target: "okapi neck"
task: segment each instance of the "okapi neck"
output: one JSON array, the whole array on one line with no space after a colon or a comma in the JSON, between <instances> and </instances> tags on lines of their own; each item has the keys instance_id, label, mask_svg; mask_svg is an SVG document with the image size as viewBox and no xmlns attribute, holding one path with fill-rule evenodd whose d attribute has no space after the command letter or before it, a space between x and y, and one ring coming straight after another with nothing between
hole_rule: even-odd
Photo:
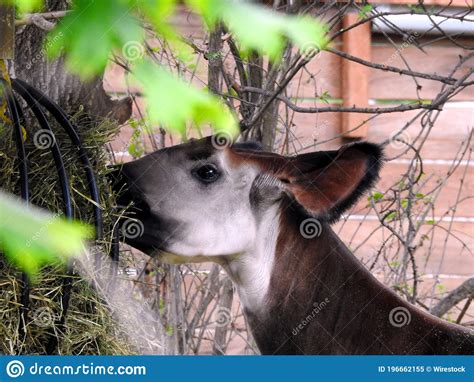
<instances>
[{"instance_id":1,"label":"okapi neck","mask_svg":"<svg viewBox=\"0 0 474 382\"><path fill-rule=\"evenodd\" d=\"M403 300L390 289L382 284L368 271L339 239L328 224L321 223L320 235L307 239L302 236L300 230L302 219L289 209L280 215L280 229L276 245L274 262L271 273L269 291L264 301L265 308L257 312L246 311L246 316L256 342L262 354L470 354L474 349L474 337L471 331L436 318L422 311ZM400 323L400 313L404 314Z\"/></svg>"}]
</instances>

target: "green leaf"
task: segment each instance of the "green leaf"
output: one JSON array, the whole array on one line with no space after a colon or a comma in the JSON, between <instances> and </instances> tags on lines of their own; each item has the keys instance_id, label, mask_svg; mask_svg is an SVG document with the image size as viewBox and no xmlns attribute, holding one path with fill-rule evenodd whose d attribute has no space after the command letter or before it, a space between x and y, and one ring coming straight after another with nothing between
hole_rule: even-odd
<instances>
[{"instance_id":1,"label":"green leaf","mask_svg":"<svg viewBox=\"0 0 474 382\"><path fill-rule=\"evenodd\" d=\"M331 97L331 96L328 91L325 91L318 97L320 101L328 104Z\"/></svg>"},{"instance_id":2,"label":"green leaf","mask_svg":"<svg viewBox=\"0 0 474 382\"><path fill-rule=\"evenodd\" d=\"M262 54L267 54L273 61L280 58L288 38L299 47L304 54L307 50L323 50L327 45L327 27L310 16L291 16L278 13L264 7L245 2L214 0L187 0L188 5L200 13L211 29L221 19L235 36L244 52L256 51Z\"/></svg>"},{"instance_id":3,"label":"green leaf","mask_svg":"<svg viewBox=\"0 0 474 382\"><path fill-rule=\"evenodd\" d=\"M382 199L384 195L383 193L376 191L378 192L373 192L372 195L374 201L378 201Z\"/></svg>"},{"instance_id":4,"label":"green leaf","mask_svg":"<svg viewBox=\"0 0 474 382\"><path fill-rule=\"evenodd\" d=\"M76 0L72 10L48 36L46 45L49 57L58 57L64 47L66 51L66 65L72 72L77 73L86 79L103 72L111 52L114 50L125 53L128 49L135 53L144 49L142 44L144 36L143 31L133 13L132 5L126 0Z\"/></svg>"},{"instance_id":5,"label":"green leaf","mask_svg":"<svg viewBox=\"0 0 474 382\"><path fill-rule=\"evenodd\" d=\"M422 7L418 5L410 4L409 3L408 8L414 13L422 13L424 12Z\"/></svg>"},{"instance_id":6,"label":"green leaf","mask_svg":"<svg viewBox=\"0 0 474 382\"><path fill-rule=\"evenodd\" d=\"M373 6L370 4L366 4L360 9L359 13L359 17L360 19L364 19L367 18L368 14L373 10Z\"/></svg>"},{"instance_id":7,"label":"green leaf","mask_svg":"<svg viewBox=\"0 0 474 382\"><path fill-rule=\"evenodd\" d=\"M406 209L408 205L408 199L402 199L401 201L401 205L403 209Z\"/></svg>"},{"instance_id":8,"label":"green leaf","mask_svg":"<svg viewBox=\"0 0 474 382\"><path fill-rule=\"evenodd\" d=\"M135 4L140 7L141 14L152 23L156 30L165 37L169 37L168 33L174 35L174 33L168 22L171 16L176 10L176 0L142 0Z\"/></svg>"},{"instance_id":9,"label":"green leaf","mask_svg":"<svg viewBox=\"0 0 474 382\"><path fill-rule=\"evenodd\" d=\"M234 135L238 134L238 126L234 117L218 98L206 92L191 87L174 77L168 72L143 60L145 52L144 41L145 34L141 24L142 20L151 23L156 31L172 49L175 56L184 63L190 63L194 52L181 40L169 21L176 9L177 0L74 0L72 9L49 34L46 44L49 57L57 57L64 51L68 69L80 75L84 80L103 73L111 53L119 53L131 63L133 61L136 77L142 85L147 98L149 116L152 121L162 124L165 128L185 135L187 124L192 123L199 127L210 122L215 132ZM244 50L268 54L271 59L275 60L279 59L288 39L300 47L303 53L317 51L325 48L328 43L326 26L311 17L290 16L275 12L263 7L244 2L213 0L187 0L187 3L200 13L211 27L222 20L234 35L240 47ZM131 150L136 152L138 147L132 145Z\"/></svg>"},{"instance_id":10,"label":"green leaf","mask_svg":"<svg viewBox=\"0 0 474 382\"><path fill-rule=\"evenodd\" d=\"M383 196L384 196L383 193L379 192L380 191L376 191L372 193L371 193L367 199L368 202L372 201L377 202L380 200L382 200Z\"/></svg>"},{"instance_id":11,"label":"green leaf","mask_svg":"<svg viewBox=\"0 0 474 382\"><path fill-rule=\"evenodd\" d=\"M167 335L170 336L172 336L174 332L174 329L172 325L168 325L165 330Z\"/></svg>"},{"instance_id":12,"label":"green leaf","mask_svg":"<svg viewBox=\"0 0 474 382\"><path fill-rule=\"evenodd\" d=\"M59 215L48 214L34 207L28 207L20 200L0 192L0 246L9 260L19 268L33 276L43 265L63 262L68 258L79 253L83 248L85 238L92 237L93 232L89 227L77 222L67 221Z\"/></svg>"},{"instance_id":13,"label":"green leaf","mask_svg":"<svg viewBox=\"0 0 474 382\"><path fill-rule=\"evenodd\" d=\"M14 4L19 14L20 13L26 13L40 10L43 4L43 0L2 0L4 1L0 1L0 3Z\"/></svg>"},{"instance_id":14,"label":"green leaf","mask_svg":"<svg viewBox=\"0 0 474 382\"><path fill-rule=\"evenodd\" d=\"M139 141L133 140L132 141L128 146L128 152L132 157L137 158L141 157L145 152L145 150Z\"/></svg>"},{"instance_id":15,"label":"green leaf","mask_svg":"<svg viewBox=\"0 0 474 382\"><path fill-rule=\"evenodd\" d=\"M436 224L435 223L435 220L431 219L427 220L425 220L425 224L432 225Z\"/></svg>"},{"instance_id":16,"label":"green leaf","mask_svg":"<svg viewBox=\"0 0 474 382\"><path fill-rule=\"evenodd\" d=\"M148 103L147 107L150 120L163 125L170 130L185 135L187 123L193 123L199 127L209 122L216 133L225 133L231 136L236 136L239 132L238 126L235 117L222 103L218 98L206 92L197 89L177 78L162 68L148 61L143 61L137 65L134 74L142 87Z\"/></svg>"},{"instance_id":17,"label":"green leaf","mask_svg":"<svg viewBox=\"0 0 474 382\"><path fill-rule=\"evenodd\" d=\"M386 215L386 216L384 220L387 222L389 222L395 219L397 215L395 211L393 211Z\"/></svg>"}]
</instances>

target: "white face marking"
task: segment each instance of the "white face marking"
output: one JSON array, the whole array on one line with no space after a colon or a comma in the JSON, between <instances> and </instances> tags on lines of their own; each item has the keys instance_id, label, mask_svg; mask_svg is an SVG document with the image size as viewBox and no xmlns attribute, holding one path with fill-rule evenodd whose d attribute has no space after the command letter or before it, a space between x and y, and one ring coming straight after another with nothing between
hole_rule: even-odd
<instances>
[{"instance_id":1,"label":"white face marking","mask_svg":"<svg viewBox=\"0 0 474 382\"><path fill-rule=\"evenodd\" d=\"M279 232L279 209L276 205L264 211L262 218L257 228L257 239L253 248L237 257L224 266L227 272L234 282L236 284L240 299L244 307L252 312L261 312L265 305L265 298L268 292L275 257L276 243Z\"/></svg>"},{"instance_id":2,"label":"white face marking","mask_svg":"<svg viewBox=\"0 0 474 382\"><path fill-rule=\"evenodd\" d=\"M268 291L274 260L279 221L279 204L274 197L280 193L274 178L267 175L262 177L260 168L244 162L230 164L226 150L214 150L212 154L198 160L186 157L187 151L180 150L159 153L156 158L148 158L153 170L146 173L147 179L137 185L151 212L151 222L146 225L153 228L154 220L165 222L166 231L154 231L150 233L151 240L162 241L164 245L159 248L158 255L162 261L172 263L187 263L211 261L221 264L226 270L235 283L244 307L251 311L261 310ZM220 176L216 181L209 183L202 182L193 175L196 168L213 165L220 172ZM251 195L251 191L260 192L261 186L263 191L269 186L270 192L262 191L261 197L265 205L260 205L261 201L256 202ZM141 170L146 163L142 162L136 169ZM254 182L259 185L252 189Z\"/></svg>"},{"instance_id":3,"label":"white face marking","mask_svg":"<svg viewBox=\"0 0 474 382\"><path fill-rule=\"evenodd\" d=\"M182 179L179 173L175 173L177 179L166 187L170 189L164 196L160 195L160 201L149 201L152 210L158 215L168 215L180 224L177 228L179 240L172 240L166 251L188 258L186 262L193 262L195 257L200 257L199 262L203 261L202 257L210 257L209 261L214 261L213 257L231 256L245 252L252 247L256 237L256 220L250 205L249 195L253 180L257 174L256 170L248 166L244 168L231 168L226 162L224 152L219 151L209 161L216 164L222 173L221 178L214 184L203 186L189 175L190 169L186 167L184 176L189 179ZM199 166L199 162L192 165Z\"/></svg>"}]
</instances>

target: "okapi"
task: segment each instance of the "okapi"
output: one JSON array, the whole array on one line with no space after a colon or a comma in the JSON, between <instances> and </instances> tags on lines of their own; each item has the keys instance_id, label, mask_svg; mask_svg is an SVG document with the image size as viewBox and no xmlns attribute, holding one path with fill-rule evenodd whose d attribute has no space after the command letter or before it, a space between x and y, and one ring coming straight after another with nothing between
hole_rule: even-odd
<instances>
[{"instance_id":1,"label":"okapi","mask_svg":"<svg viewBox=\"0 0 474 382\"><path fill-rule=\"evenodd\" d=\"M123 191L119 199L120 205L134 203L135 217L144 225L141 235L130 235L126 240L130 245L167 263L192 263L210 261L220 264L232 279L238 292L249 327L262 354L472 354L474 350L474 332L431 315L406 302L372 275L339 239L330 226L368 190L378 178L383 159L382 149L378 145L364 142L346 145L335 151L322 151L287 157L260 150L255 144L241 143L220 147L214 136L163 149L121 166L114 186Z\"/></svg>"}]
</instances>

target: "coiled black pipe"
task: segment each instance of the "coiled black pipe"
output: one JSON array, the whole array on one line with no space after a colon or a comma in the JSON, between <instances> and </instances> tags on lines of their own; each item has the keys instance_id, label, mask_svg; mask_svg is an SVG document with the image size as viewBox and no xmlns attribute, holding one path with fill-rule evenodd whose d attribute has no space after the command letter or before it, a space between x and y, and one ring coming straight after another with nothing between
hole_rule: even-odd
<instances>
[{"instance_id":1,"label":"coiled black pipe","mask_svg":"<svg viewBox=\"0 0 474 382\"><path fill-rule=\"evenodd\" d=\"M20 195L26 204L29 204L29 188L28 171L26 155L23 138L20 115L19 106L8 84L5 80L1 79L1 83L6 100L10 118L11 117L17 154L19 177L19 181ZM30 284L27 273L22 273L21 284L22 285L20 297L21 306L20 315L19 335L20 343L24 341L26 334L26 323L28 318Z\"/></svg>"},{"instance_id":2,"label":"coiled black pipe","mask_svg":"<svg viewBox=\"0 0 474 382\"><path fill-rule=\"evenodd\" d=\"M20 189L21 197L28 203L29 197L28 167L22 132L21 121L25 119L19 103L15 97L13 91L21 96L33 113L41 128L49 132L53 143L50 148L58 174L64 203L64 214L67 219L72 219L73 215L69 181L60 150L56 142L55 136L43 110L43 107L53 117L64 130L77 150L86 175L91 199L95 202L93 207L96 232L96 240L103 239L103 222L98 188L92 166L76 129L67 117L65 112L52 100L48 96L19 79L12 79L12 89L5 80L1 79L0 83L5 93L9 115L12 120L18 160ZM62 310L56 325L63 332L65 320L69 304L72 286L72 277L74 273L72 264L68 264L67 273L62 282L61 304ZM26 335L26 324L28 320L29 297L30 287L28 277L24 272L22 276L21 308L19 333L22 340ZM111 255L114 263L118 262L119 252L119 238L117 224L112 234ZM58 333L52 332L46 346L46 354L55 354L59 343ZM116 266L114 266L114 272L116 272Z\"/></svg>"}]
</instances>

